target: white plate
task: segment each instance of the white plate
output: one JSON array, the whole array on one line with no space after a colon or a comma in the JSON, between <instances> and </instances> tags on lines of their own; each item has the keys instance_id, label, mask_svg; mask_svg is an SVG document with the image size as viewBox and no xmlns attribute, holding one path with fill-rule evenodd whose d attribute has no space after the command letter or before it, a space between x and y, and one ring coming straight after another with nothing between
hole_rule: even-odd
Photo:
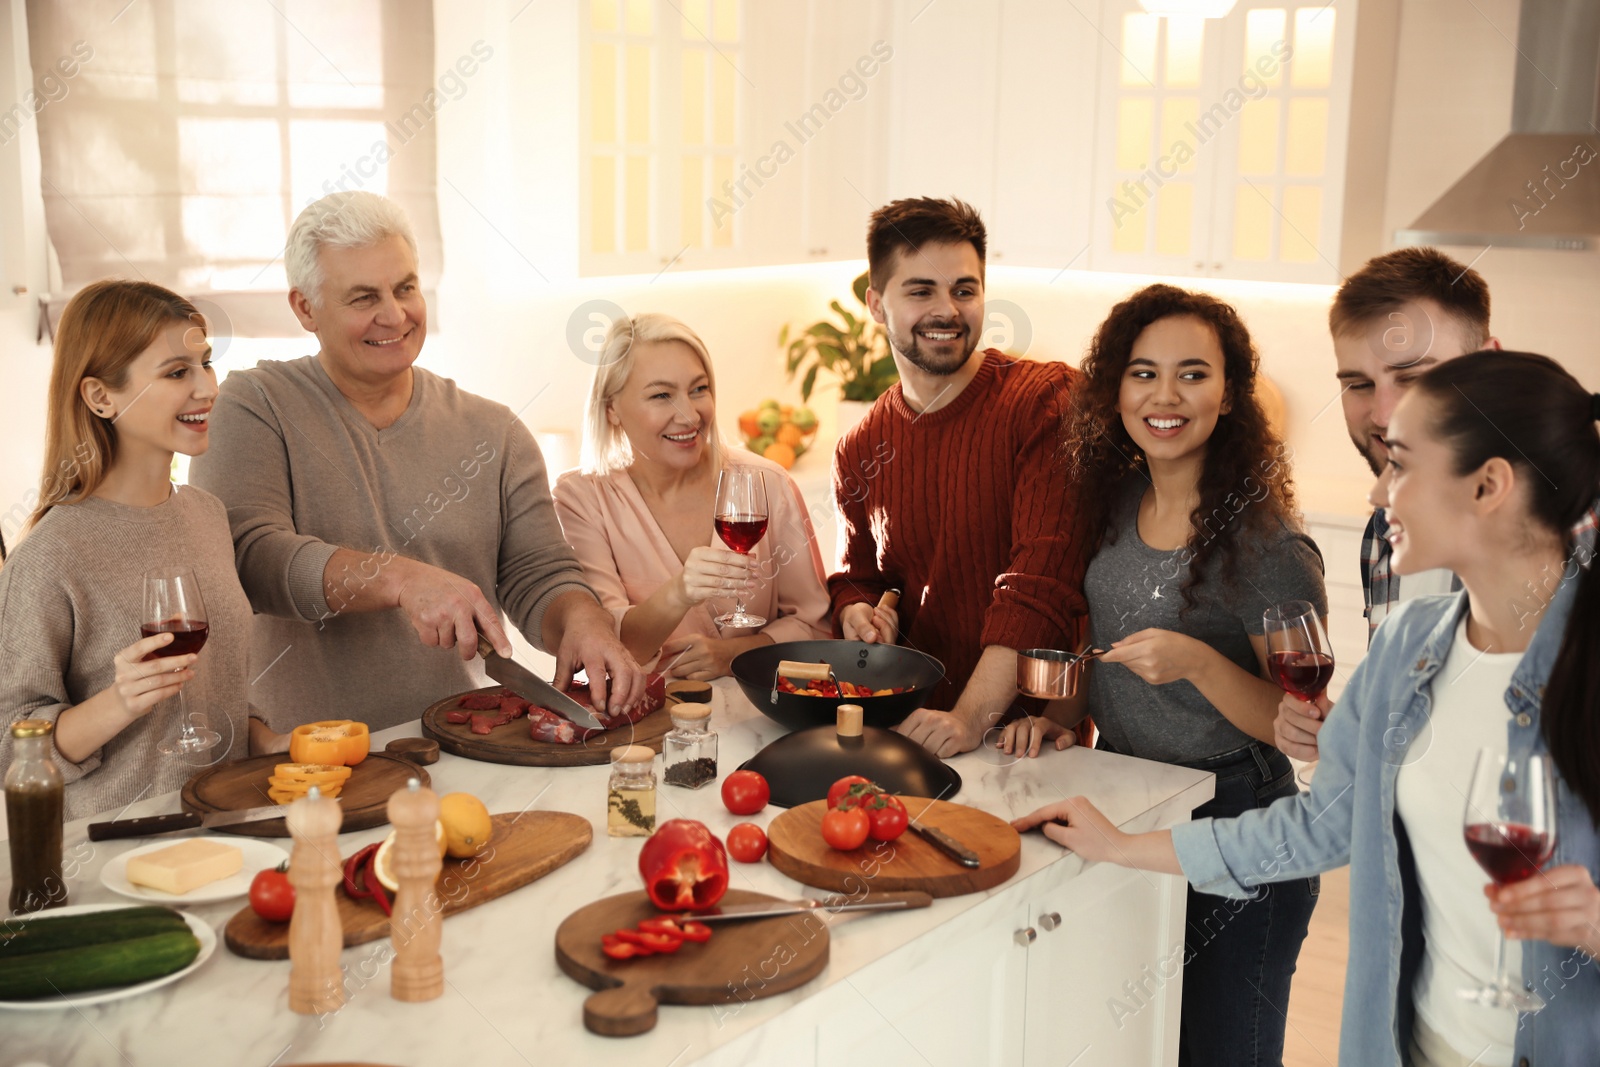
<instances>
[{"instance_id":1,"label":"white plate","mask_svg":"<svg viewBox=\"0 0 1600 1067\"><path fill-rule=\"evenodd\" d=\"M290 858L284 848L265 842L241 837L223 842L239 848L243 855L243 867L235 875L197 888L185 894L176 895L157 889L131 883L125 875L130 858L169 847L178 841L155 842L109 859L101 871L101 882L114 892L146 903L157 903L178 906L223 901L247 894L252 880L260 870L275 868Z\"/></svg>"},{"instance_id":2,"label":"white plate","mask_svg":"<svg viewBox=\"0 0 1600 1067\"><path fill-rule=\"evenodd\" d=\"M216 934L209 924L187 913L179 912L200 942L200 952L189 965L172 973L146 982L121 987L87 991L75 994L19 1001L0 999L0 1009L32 1011L88 1006L139 995L181 979L205 963L214 952L217 942ZM50 909L29 917L49 917L78 915L126 907L120 904L89 904ZM19 923L27 920L18 918L9 921Z\"/></svg>"}]
</instances>

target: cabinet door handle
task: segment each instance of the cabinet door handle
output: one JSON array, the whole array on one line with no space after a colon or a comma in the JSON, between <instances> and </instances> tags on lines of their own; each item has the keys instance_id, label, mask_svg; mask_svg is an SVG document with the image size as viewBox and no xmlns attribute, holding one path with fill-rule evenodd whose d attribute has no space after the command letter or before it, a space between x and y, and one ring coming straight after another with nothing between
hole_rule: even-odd
<instances>
[{"instance_id":1,"label":"cabinet door handle","mask_svg":"<svg viewBox=\"0 0 1600 1067\"><path fill-rule=\"evenodd\" d=\"M1042 914L1039 920L1039 925L1044 928L1047 932L1056 930L1061 924L1061 916L1055 912Z\"/></svg>"},{"instance_id":2,"label":"cabinet door handle","mask_svg":"<svg viewBox=\"0 0 1600 1067\"><path fill-rule=\"evenodd\" d=\"M1027 947L1033 943L1037 938L1037 931L1032 927L1026 927L1016 931L1014 935L1014 940L1016 944L1023 947Z\"/></svg>"}]
</instances>

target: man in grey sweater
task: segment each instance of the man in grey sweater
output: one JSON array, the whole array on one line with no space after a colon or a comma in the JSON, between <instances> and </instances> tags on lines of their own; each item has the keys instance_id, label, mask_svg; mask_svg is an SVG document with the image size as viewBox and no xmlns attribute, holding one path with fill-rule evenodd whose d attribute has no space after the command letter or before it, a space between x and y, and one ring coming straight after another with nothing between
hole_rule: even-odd
<instances>
[{"instance_id":1,"label":"man in grey sweater","mask_svg":"<svg viewBox=\"0 0 1600 1067\"><path fill-rule=\"evenodd\" d=\"M292 310L321 346L317 355L235 371L224 380L211 420L211 449L192 464L191 480L226 503L240 578L254 608L251 701L276 733L323 718L354 718L379 729L413 719L441 697L485 684L473 662L479 633L504 656L512 651L499 617L502 609L534 645L556 652L558 687L580 667L587 671L595 704L618 713L643 698L643 673L616 636L614 622L588 589L556 517L540 452L530 432L509 409L415 366L426 334L426 305L419 286L416 244L409 223L395 203L369 192L336 193L307 206L292 227L285 255Z\"/></svg>"}]
</instances>

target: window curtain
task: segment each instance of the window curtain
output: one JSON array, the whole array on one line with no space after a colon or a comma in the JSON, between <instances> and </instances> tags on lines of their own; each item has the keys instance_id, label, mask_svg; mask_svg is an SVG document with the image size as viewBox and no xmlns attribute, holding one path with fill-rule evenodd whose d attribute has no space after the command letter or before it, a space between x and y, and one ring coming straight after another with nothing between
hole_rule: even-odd
<instances>
[{"instance_id":1,"label":"window curtain","mask_svg":"<svg viewBox=\"0 0 1600 1067\"><path fill-rule=\"evenodd\" d=\"M27 0L30 59L36 79L54 79L37 121L47 231L58 258L64 291L51 299L52 315L81 286L104 277L145 278L195 299L219 336L300 337L302 330L287 306L283 250L289 226L306 203L340 189L364 189L392 197L408 213L418 239L423 287L431 296L441 263L436 184L433 0Z\"/></svg>"}]
</instances>

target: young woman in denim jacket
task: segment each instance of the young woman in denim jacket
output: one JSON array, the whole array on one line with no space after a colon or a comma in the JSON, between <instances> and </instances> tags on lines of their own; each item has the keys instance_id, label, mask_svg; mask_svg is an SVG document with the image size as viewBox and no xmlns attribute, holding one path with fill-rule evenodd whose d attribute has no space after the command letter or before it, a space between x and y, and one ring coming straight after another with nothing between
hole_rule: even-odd
<instances>
[{"instance_id":1,"label":"young woman in denim jacket","mask_svg":"<svg viewBox=\"0 0 1600 1067\"><path fill-rule=\"evenodd\" d=\"M1320 736L1322 759L1311 790L1232 820L1197 820L1165 832L1125 835L1082 797L1047 806L1016 822L1019 830L1035 827L1083 857L1178 874L1208 892L1242 897L1268 879L1299 878L1350 863L1350 949L1339 1052L1341 1064L1362 1067L1408 1063L1591 1067L1600 1054L1600 729L1600 584L1591 543L1573 543L1569 532L1600 488L1600 401L1557 364L1540 355L1482 352L1447 361L1419 377L1390 423L1389 516L1396 571L1403 574L1444 566L1461 576L1463 592L1417 599L1384 622ZM1460 827L1472 762L1462 754L1479 745L1504 748L1513 758L1547 752L1557 773L1557 850L1543 872L1524 882L1496 888L1480 874L1444 880L1428 871L1466 867ZM1459 963L1480 983L1491 978L1495 924L1520 945L1522 979L1547 1005L1531 1015L1467 1004L1467 1026L1442 1031L1429 1024L1427 1006L1443 1006L1450 988L1426 983ZM1454 821L1428 820L1406 778L1450 781L1433 807L1457 811ZM1513 659L1493 688L1474 680L1473 661ZM1451 961L1434 941L1478 951Z\"/></svg>"},{"instance_id":2,"label":"young woman in denim jacket","mask_svg":"<svg viewBox=\"0 0 1600 1067\"><path fill-rule=\"evenodd\" d=\"M1300 527L1280 443L1268 424L1255 392L1256 357L1248 332L1232 307L1206 294L1153 284L1117 304L1096 333L1074 401L1067 441L1096 548L1085 577L1092 644L1109 650L1061 722L1032 717L1006 727L999 747L1036 755L1043 740L1071 741L1064 728L1087 711L1099 727L1101 749L1214 772L1216 793L1198 815L1232 817L1296 793L1290 762L1270 745L1281 690L1265 678L1264 610L1282 601L1305 600L1326 615L1322 559ZM1274 1067L1281 1064L1286 1025L1282 1011L1319 886L1314 876L1262 889L1246 903L1191 889L1183 965L1186 991L1178 1039L1182 1067Z\"/></svg>"}]
</instances>

